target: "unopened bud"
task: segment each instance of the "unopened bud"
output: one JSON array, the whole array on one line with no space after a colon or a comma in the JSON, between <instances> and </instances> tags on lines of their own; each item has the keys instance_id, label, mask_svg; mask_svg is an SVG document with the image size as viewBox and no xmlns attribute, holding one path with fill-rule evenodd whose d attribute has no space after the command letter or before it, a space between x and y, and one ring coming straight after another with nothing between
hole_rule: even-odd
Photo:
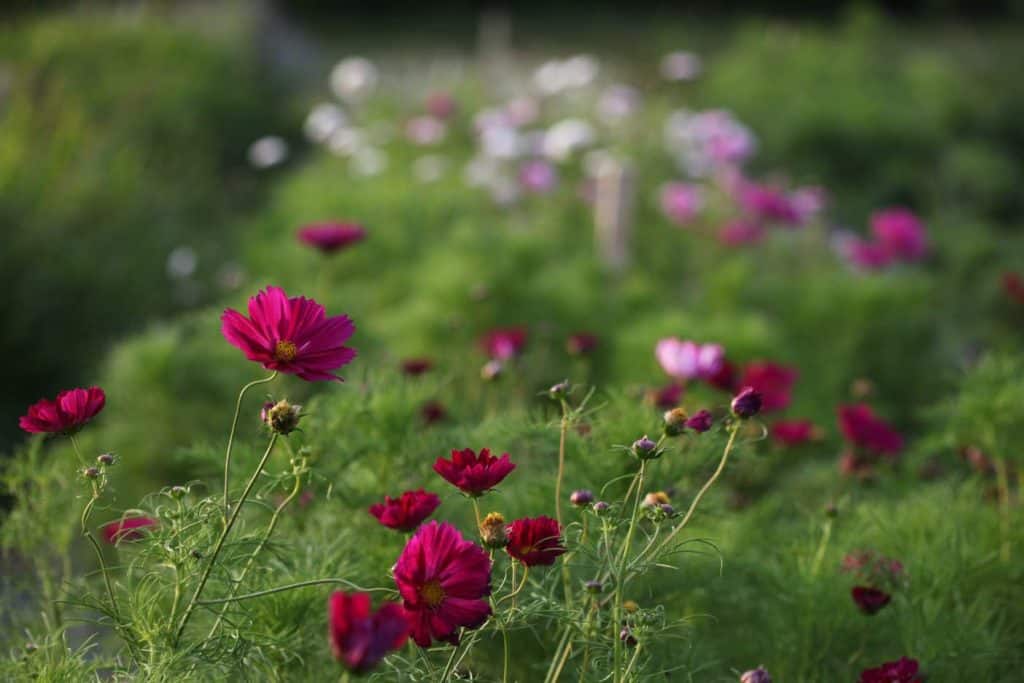
<instances>
[{"instance_id":1,"label":"unopened bud","mask_svg":"<svg viewBox=\"0 0 1024 683\"><path fill-rule=\"evenodd\" d=\"M481 540L484 546L494 549L499 549L505 547L509 542L506 523L504 518L500 513L492 512L486 515L484 519L480 522L479 529Z\"/></svg>"},{"instance_id":2,"label":"unopened bud","mask_svg":"<svg viewBox=\"0 0 1024 683\"><path fill-rule=\"evenodd\" d=\"M750 386L743 388L733 399L731 403L731 409L733 414L740 419L747 419L756 415L762 409L762 395Z\"/></svg>"},{"instance_id":3,"label":"unopened bud","mask_svg":"<svg viewBox=\"0 0 1024 683\"><path fill-rule=\"evenodd\" d=\"M676 407L664 413L664 432L666 436L673 437L684 433L688 417L686 410L680 407Z\"/></svg>"},{"instance_id":4,"label":"unopened bud","mask_svg":"<svg viewBox=\"0 0 1024 683\"><path fill-rule=\"evenodd\" d=\"M171 486L170 493L171 496L176 499L180 499L184 497L188 494L189 490L187 487L179 485Z\"/></svg>"},{"instance_id":5,"label":"unopened bud","mask_svg":"<svg viewBox=\"0 0 1024 683\"><path fill-rule=\"evenodd\" d=\"M551 399L555 401L561 401L568 397L571 386L568 380L564 380L554 385L549 388L548 394Z\"/></svg>"},{"instance_id":6,"label":"unopened bud","mask_svg":"<svg viewBox=\"0 0 1024 683\"><path fill-rule=\"evenodd\" d=\"M82 475L86 478L91 480L95 480L101 476L101 471L96 467L87 467L82 471Z\"/></svg>"},{"instance_id":7,"label":"unopened bud","mask_svg":"<svg viewBox=\"0 0 1024 683\"><path fill-rule=\"evenodd\" d=\"M762 667L760 666L757 668L743 673L740 679L740 683L772 683L771 675Z\"/></svg>"},{"instance_id":8,"label":"unopened bud","mask_svg":"<svg viewBox=\"0 0 1024 683\"><path fill-rule=\"evenodd\" d=\"M113 454L109 453L104 453L97 456L97 463L104 466L110 466L116 464L116 458Z\"/></svg>"},{"instance_id":9,"label":"unopened bud","mask_svg":"<svg viewBox=\"0 0 1024 683\"><path fill-rule=\"evenodd\" d=\"M598 501L593 504L592 509L598 516L602 516L608 512L610 508L610 504L604 501Z\"/></svg>"},{"instance_id":10,"label":"unopened bud","mask_svg":"<svg viewBox=\"0 0 1024 683\"><path fill-rule=\"evenodd\" d=\"M632 453L638 458L642 460L653 459L657 458L661 455L661 451L658 447L657 443L653 441L645 435L633 443L631 449Z\"/></svg>"},{"instance_id":11,"label":"unopened bud","mask_svg":"<svg viewBox=\"0 0 1024 683\"><path fill-rule=\"evenodd\" d=\"M594 499L594 494L589 490L585 489L581 489L573 492L570 496L570 500L571 504L577 507L581 507L590 504Z\"/></svg>"},{"instance_id":12,"label":"unopened bud","mask_svg":"<svg viewBox=\"0 0 1024 683\"><path fill-rule=\"evenodd\" d=\"M301 418L301 406L291 404L285 399L273 404L265 404L260 416L266 425L275 433L286 435L297 429Z\"/></svg>"},{"instance_id":13,"label":"unopened bud","mask_svg":"<svg viewBox=\"0 0 1024 683\"><path fill-rule=\"evenodd\" d=\"M596 580L589 580L584 583L585 588L589 593L594 594L600 594L603 590L603 585L600 581Z\"/></svg>"}]
</instances>

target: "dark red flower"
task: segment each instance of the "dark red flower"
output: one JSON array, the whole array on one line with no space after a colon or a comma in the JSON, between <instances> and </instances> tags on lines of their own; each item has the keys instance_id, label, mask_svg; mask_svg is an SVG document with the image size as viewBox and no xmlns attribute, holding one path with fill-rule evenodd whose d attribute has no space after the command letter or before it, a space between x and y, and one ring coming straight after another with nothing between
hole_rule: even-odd
<instances>
[{"instance_id":1,"label":"dark red flower","mask_svg":"<svg viewBox=\"0 0 1024 683\"><path fill-rule=\"evenodd\" d=\"M509 453L504 453L500 458L492 456L488 448L481 449L478 456L471 448L452 451L450 460L439 457L434 464L434 470L449 482L470 496L479 496L497 486L516 466L510 460Z\"/></svg>"},{"instance_id":2,"label":"dark red flower","mask_svg":"<svg viewBox=\"0 0 1024 683\"><path fill-rule=\"evenodd\" d=\"M242 350L248 359L262 364L265 368L297 376L308 381L342 380L331 372L349 363L356 355L356 351L343 345L356 330L352 322L346 315L326 317L324 307L315 301L304 297L288 297L282 289L270 286L250 299L248 306L249 318L232 309L225 310L222 316L222 334L233 345Z\"/></svg>"},{"instance_id":3,"label":"dark red flower","mask_svg":"<svg viewBox=\"0 0 1024 683\"><path fill-rule=\"evenodd\" d=\"M648 393L647 398L648 402L659 408L666 409L676 407L679 403L684 391L684 387L681 384L673 383L660 388L652 390Z\"/></svg>"},{"instance_id":4,"label":"dark red flower","mask_svg":"<svg viewBox=\"0 0 1024 683\"><path fill-rule=\"evenodd\" d=\"M705 381L711 386L726 392L733 393L738 389L738 385L736 377L736 368L727 360L723 360L717 372L707 377Z\"/></svg>"},{"instance_id":5,"label":"dark red flower","mask_svg":"<svg viewBox=\"0 0 1024 683\"><path fill-rule=\"evenodd\" d=\"M430 370L433 366L432 360L425 358L410 358L402 361L401 366L403 373L409 376L418 376Z\"/></svg>"},{"instance_id":6,"label":"dark red flower","mask_svg":"<svg viewBox=\"0 0 1024 683\"><path fill-rule=\"evenodd\" d=\"M1024 277L1017 273L1013 272L1007 272L1002 275L1001 280L1003 289L1007 296L1013 301L1018 304L1024 305Z\"/></svg>"},{"instance_id":7,"label":"dark red flower","mask_svg":"<svg viewBox=\"0 0 1024 683\"><path fill-rule=\"evenodd\" d=\"M580 356L589 354L598 346L598 338L596 335L584 332L580 332L569 336L566 343L567 352L573 356Z\"/></svg>"},{"instance_id":8,"label":"dark red flower","mask_svg":"<svg viewBox=\"0 0 1024 683\"><path fill-rule=\"evenodd\" d=\"M853 445L873 453L891 456L895 456L902 451L904 444L903 437L885 422L876 416L868 405L864 404L840 405L837 410L839 425L844 437Z\"/></svg>"},{"instance_id":9,"label":"dark red flower","mask_svg":"<svg viewBox=\"0 0 1024 683\"><path fill-rule=\"evenodd\" d=\"M481 338L480 343L483 349L491 359L499 361L507 361L519 355L525 346L527 338L527 330L523 327L497 328L489 332Z\"/></svg>"},{"instance_id":10,"label":"dark red flower","mask_svg":"<svg viewBox=\"0 0 1024 683\"><path fill-rule=\"evenodd\" d=\"M87 423L101 411L105 404L105 392L97 386L88 388L77 388L60 392L54 400L42 399L29 407L27 414L20 417L19 426L25 431L31 433L72 433Z\"/></svg>"},{"instance_id":11,"label":"dark red flower","mask_svg":"<svg viewBox=\"0 0 1024 683\"><path fill-rule=\"evenodd\" d=\"M404 602L413 640L422 647L428 647L433 639L458 644L458 628L476 628L482 625L492 612L486 598L490 593L491 561L484 550L466 539L451 525L432 521L420 527L406 545L394 568L394 579Z\"/></svg>"},{"instance_id":12,"label":"dark red flower","mask_svg":"<svg viewBox=\"0 0 1024 683\"><path fill-rule=\"evenodd\" d=\"M319 223L306 226L298 230L297 239L301 242L328 254L336 252L346 247L363 240L366 235L366 230L357 224L345 223Z\"/></svg>"},{"instance_id":13,"label":"dark red flower","mask_svg":"<svg viewBox=\"0 0 1024 683\"><path fill-rule=\"evenodd\" d=\"M431 115L439 119L447 119L454 115L457 109L457 104L454 98L448 92L434 92L429 95L426 101L425 106L426 111Z\"/></svg>"},{"instance_id":14,"label":"dark red flower","mask_svg":"<svg viewBox=\"0 0 1024 683\"><path fill-rule=\"evenodd\" d=\"M505 548L509 555L527 566L552 565L566 550L562 541L561 530L557 521L549 517L541 516L534 518L515 519L508 527L509 545Z\"/></svg>"},{"instance_id":15,"label":"dark red flower","mask_svg":"<svg viewBox=\"0 0 1024 683\"><path fill-rule=\"evenodd\" d=\"M331 647L334 655L346 668L355 673L364 673L370 671L390 652L401 648L408 638L409 625L403 608L396 603L386 603L380 606L376 613L372 612L370 595L366 593L336 591L330 597L328 603L329 635Z\"/></svg>"},{"instance_id":16,"label":"dark red flower","mask_svg":"<svg viewBox=\"0 0 1024 683\"><path fill-rule=\"evenodd\" d=\"M876 613L886 606L891 600L891 595L880 589L872 587L862 586L857 586L851 589L851 595L858 608L865 614L872 615Z\"/></svg>"},{"instance_id":17,"label":"dark red flower","mask_svg":"<svg viewBox=\"0 0 1024 683\"><path fill-rule=\"evenodd\" d=\"M431 425L445 419L447 412L443 404L436 400L432 400L423 404L420 410L421 417L426 425Z\"/></svg>"},{"instance_id":18,"label":"dark red flower","mask_svg":"<svg viewBox=\"0 0 1024 683\"><path fill-rule=\"evenodd\" d=\"M685 425L688 428L700 433L708 431L711 427L713 423L713 418L710 412L706 409L702 409L686 420Z\"/></svg>"},{"instance_id":19,"label":"dark red flower","mask_svg":"<svg viewBox=\"0 0 1024 683\"><path fill-rule=\"evenodd\" d=\"M108 543L115 544L121 541L132 541L142 539L146 531L157 524L157 520L144 516L122 518L107 524L102 529L104 537Z\"/></svg>"},{"instance_id":20,"label":"dark red flower","mask_svg":"<svg viewBox=\"0 0 1024 683\"><path fill-rule=\"evenodd\" d=\"M799 374L796 369L769 362L752 362L746 366L739 386L750 386L762 395L762 411L769 412L785 409L790 403L792 388L797 379Z\"/></svg>"},{"instance_id":21,"label":"dark red flower","mask_svg":"<svg viewBox=\"0 0 1024 683\"><path fill-rule=\"evenodd\" d=\"M802 445L812 440L815 436L815 425L809 420L778 421L770 427L770 433L773 440L780 445L788 447L794 447Z\"/></svg>"},{"instance_id":22,"label":"dark red flower","mask_svg":"<svg viewBox=\"0 0 1024 683\"><path fill-rule=\"evenodd\" d=\"M919 663L915 660L902 656L899 660L885 663L878 667L864 670L860 675L859 683L923 683L923 679L919 674Z\"/></svg>"},{"instance_id":23,"label":"dark red flower","mask_svg":"<svg viewBox=\"0 0 1024 683\"><path fill-rule=\"evenodd\" d=\"M435 494L420 489L415 491L406 491L398 499L385 496L384 503L375 503L369 507L370 514L377 518L381 524L389 528L401 531L412 531L434 512L440 504L440 498Z\"/></svg>"}]
</instances>

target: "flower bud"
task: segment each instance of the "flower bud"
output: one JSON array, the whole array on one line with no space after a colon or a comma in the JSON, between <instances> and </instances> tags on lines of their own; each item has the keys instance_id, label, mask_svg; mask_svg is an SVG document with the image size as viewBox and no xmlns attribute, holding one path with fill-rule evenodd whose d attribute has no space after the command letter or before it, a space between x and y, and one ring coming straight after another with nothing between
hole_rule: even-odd
<instances>
[{"instance_id":1,"label":"flower bud","mask_svg":"<svg viewBox=\"0 0 1024 683\"><path fill-rule=\"evenodd\" d=\"M285 399L273 404L266 404L261 412L261 417L265 423L272 431L282 435L286 435L297 429L302 416L300 405L292 405Z\"/></svg>"},{"instance_id":2,"label":"flower bud","mask_svg":"<svg viewBox=\"0 0 1024 683\"><path fill-rule=\"evenodd\" d=\"M733 414L740 419L748 419L760 412L762 405L762 395L751 387L747 386L742 389L733 399L731 403L731 409Z\"/></svg>"},{"instance_id":3,"label":"flower bud","mask_svg":"<svg viewBox=\"0 0 1024 683\"><path fill-rule=\"evenodd\" d=\"M34 653L38 650L38 645L32 641L25 643L23 647L24 651L28 656Z\"/></svg>"},{"instance_id":4,"label":"flower bud","mask_svg":"<svg viewBox=\"0 0 1024 683\"><path fill-rule=\"evenodd\" d=\"M634 455L641 460L654 459L658 458L662 454L656 443L645 435L632 444L631 450Z\"/></svg>"},{"instance_id":5,"label":"flower bud","mask_svg":"<svg viewBox=\"0 0 1024 683\"><path fill-rule=\"evenodd\" d=\"M663 417L664 423L664 432L666 436L673 437L684 433L688 417L686 411L681 407L676 407L664 413Z\"/></svg>"},{"instance_id":6,"label":"flower bud","mask_svg":"<svg viewBox=\"0 0 1024 683\"><path fill-rule=\"evenodd\" d=\"M658 509L662 515L666 518L672 518L675 514L675 508L670 504L667 503L659 505Z\"/></svg>"},{"instance_id":7,"label":"flower bud","mask_svg":"<svg viewBox=\"0 0 1024 683\"><path fill-rule=\"evenodd\" d=\"M588 593L595 594L595 595L601 593L603 590L603 585L600 581L596 580L589 580L585 582L584 586Z\"/></svg>"},{"instance_id":8,"label":"flower bud","mask_svg":"<svg viewBox=\"0 0 1024 683\"><path fill-rule=\"evenodd\" d=\"M568 380L564 380L552 386L548 389L548 394L551 399L555 401L561 401L567 398L570 391L571 386Z\"/></svg>"},{"instance_id":9,"label":"flower bud","mask_svg":"<svg viewBox=\"0 0 1024 683\"><path fill-rule=\"evenodd\" d=\"M100 477L101 471L96 467L87 467L82 470L82 474L86 479L94 480Z\"/></svg>"},{"instance_id":10,"label":"flower bud","mask_svg":"<svg viewBox=\"0 0 1024 683\"><path fill-rule=\"evenodd\" d=\"M506 523L504 518L500 513L492 512L486 515L484 519L480 522L479 529L481 540L485 547L495 549L499 549L507 546L509 542Z\"/></svg>"},{"instance_id":11,"label":"flower bud","mask_svg":"<svg viewBox=\"0 0 1024 683\"><path fill-rule=\"evenodd\" d=\"M577 507L582 507L589 504L594 501L594 495L590 490L584 489L583 489L572 492L570 499L571 504Z\"/></svg>"},{"instance_id":12,"label":"flower bud","mask_svg":"<svg viewBox=\"0 0 1024 683\"><path fill-rule=\"evenodd\" d=\"M663 491L659 491L655 492L648 492L641 503L641 506L645 508L653 508L670 504L670 497Z\"/></svg>"},{"instance_id":13,"label":"flower bud","mask_svg":"<svg viewBox=\"0 0 1024 683\"><path fill-rule=\"evenodd\" d=\"M740 683L772 683L771 675L762 667L760 666L757 668L743 673L740 679Z\"/></svg>"},{"instance_id":14,"label":"flower bud","mask_svg":"<svg viewBox=\"0 0 1024 683\"><path fill-rule=\"evenodd\" d=\"M628 613L636 613L639 609L639 604L632 600L625 600L622 605L624 610Z\"/></svg>"},{"instance_id":15,"label":"flower bud","mask_svg":"<svg viewBox=\"0 0 1024 683\"><path fill-rule=\"evenodd\" d=\"M827 518L837 518L839 511L837 505L831 501L824 506L824 513Z\"/></svg>"},{"instance_id":16,"label":"flower bud","mask_svg":"<svg viewBox=\"0 0 1024 683\"><path fill-rule=\"evenodd\" d=\"M623 627L619 635L620 640L628 647L634 647L637 645L637 641L629 627Z\"/></svg>"},{"instance_id":17,"label":"flower bud","mask_svg":"<svg viewBox=\"0 0 1024 683\"><path fill-rule=\"evenodd\" d=\"M711 413L707 409L702 409L686 421L686 427L700 433L710 430L713 420Z\"/></svg>"},{"instance_id":18,"label":"flower bud","mask_svg":"<svg viewBox=\"0 0 1024 683\"><path fill-rule=\"evenodd\" d=\"M598 516L602 516L608 512L610 508L610 504L604 501L598 501L593 504L592 509Z\"/></svg>"},{"instance_id":19,"label":"flower bud","mask_svg":"<svg viewBox=\"0 0 1024 683\"><path fill-rule=\"evenodd\" d=\"M485 363L481 370L481 378L486 381L492 381L497 379L503 373L503 365L500 361L492 359Z\"/></svg>"},{"instance_id":20,"label":"flower bud","mask_svg":"<svg viewBox=\"0 0 1024 683\"><path fill-rule=\"evenodd\" d=\"M116 458L113 454L109 453L102 453L97 458L97 462L99 465L108 466L114 465L116 462Z\"/></svg>"},{"instance_id":21,"label":"flower bud","mask_svg":"<svg viewBox=\"0 0 1024 683\"><path fill-rule=\"evenodd\" d=\"M170 494L173 498L178 499L182 499L188 494L189 490L186 486L176 485L171 487Z\"/></svg>"}]
</instances>

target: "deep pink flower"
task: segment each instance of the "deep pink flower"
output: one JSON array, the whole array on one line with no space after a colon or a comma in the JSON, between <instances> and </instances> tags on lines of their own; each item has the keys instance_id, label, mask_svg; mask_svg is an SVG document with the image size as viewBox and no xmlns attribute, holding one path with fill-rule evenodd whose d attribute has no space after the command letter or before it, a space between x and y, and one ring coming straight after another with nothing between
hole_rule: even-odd
<instances>
[{"instance_id":1,"label":"deep pink flower","mask_svg":"<svg viewBox=\"0 0 1024 683\"><path fill-rule=\"evenodd\" d=\"M743 386L740 390L733 398L730 404L731 413L741 419L748 419L758 414L762 409L763 403L763 399L760 393L752 387L748 386Z\"/></svg>"},{"instance_id":2,"label":"deep pink flower","mask_svg":"<svg viewBox=\"0 0 1024 683\"><path fill-rule=\"evenodd\" d=\"M528 192L539 194L543 194L555 189L558 183L558 174L553 165L547 161L536 159L522 164L519 170L519 183Z\"/></svg>"},{"instance_id":3,"label":"deep pink flower","mask_svg":"<svg viewBox=\"0 0 1024 683\"><path fill-rule=\"evenodd\" d=\"M678 406L684 391L684 387L678 383L674 382L660 388L649 390L646 395L646 401L658 408L665 409L669 409Z\"/></svg>"},{"instance_id":4,"label":"deep pink flower","mask_svg":"<svg viewBox=\"0 0 1024 683\"><path fill-rule=\"evenodd\" d=\"M1009 298L1016 303L1024 305L1024 278L1016 272L1007 272L1002 275L1001 282L1004 291Z\"/></svg>"},{"instance_id":5,"label":"deep pink flower","mask_svg":"<svg viewBox=\"0 0 1024 683\"><path fill-rule=\"evenodd\" d=\"M713 418L710 412L705 409L701 409L695 414L687 419L685 423L686 427L700 433L710 430L713 423Z\"/></svg>"},{"instance_id":6,"label":"deep pink flower","mask_svg":"<svg viewBox=\"0 0 1024 683\"><path fill-rule=\"evenodd\" d=\"M704 378L709 385L726 392L733 393L739 388L736 376L736 370L730 361L724 358L718 371Z\"/></svg>"},{"instance_id":7,"label":"deep pink flower","mask_svg":"<svg viewBox=\"0 0 1024 683\"><path fill-rule=\"evenodd\" d=\"M467 540L451 525L432 521L420 527L406 545L393 570L395 582L404 601L413 640L422 647L428 647L433 639L457 644L459 627L473 629L483 624L492 612L486 598L490 593L491 561L483 549Z\"/></svg>"},{"instance_id":8,"label":"deep pink flower","mask_svg":"<svg viewBox=\"0 0 1024 683\"><path fill-rule=\"evenodd\" d=\"M420 413L423 420L426 425L430 425L438 422L444 420L447 415L447 411L443 404L436 400L426 401L421 407Z\"/></svg>"},{"instance_id":9,"label":"deep pink flower","mask_svg":"<svg viewBox=\"0 0 1024 683\"><path fill-rule=\"evenodd\" d=\"M724 225L720 230L718 236L719 241L724 245L730 247L738 247L750 244L755 244L761 242L765 235L765 229L761 224L748 220L734 220Z\"/></svg>"},{"instance_id":10,"label":"deep pink flower","mask_svg":"<svg viewBox=\"0 0 1024 683\"><path fill-rule=\"evenodd\" d=\"M739 203L746 212L758 220L795 226L800 225L802 216L795 205L783 191L772 186L747 182L740 186L737 199Z\"/></svg>"},{"instance_id":11,"label":"deep pink flower","mask_svg":"<svg viewBox=\"0 0 1024 683\"><path fill-rule=\"evenodd\" d=\"M494 457L487 448L481 449L478 456L471 448L452 451L450 460L439 457L434 464L434 470L446 480L470 496L477 497L497 486L516 466L511 461L508 453L504 453L500 458Z\"/></svg>"},{"instance_id":12,"label":"deep pink flower","mask_svg":"<svg viewBox=\"0 0 1024 683\"><path fill-rule=\"evenodd\" d=\"M566 343L566 348L568 353L573 356L579 356L586 355L593 351L598 345L598 338L596 335L584 332L579 332L569 336Z\"/></svg>"},{"instance_id":13,"label":"deep pink flower","mask_svg":"<svg viewBox=\"0 0 1024 683\"><path fill-rule=\"evenodd\" d=\"M488 333L480 340L481 346L491 359L501 361L506 361L520 354L525 346L527 338L527 330L523 327L496 328Z\"/></svg>"},{"instance_id":14,"label":"deep pink flower","mask_svg":"<svg viewBox=\"0 0 1024 683\"><path fill-rule=\"evenodd\" d=\"M724 361L724 348L717 344L699 344L688 340L684 341L674 337L658 340L655 350L656 357L663 370L670 376L677 380L706 379L715 375L719 372Z\"/></svg>"},{"instance_id":15,"label":"deep pink flower","mask_svg":"<svg viewBox=\"0 0 1024 683\"><path fill-rule=\"evenodd\" d=\"M858 608L865 614L870 615L875 614L887 605L891 600L891 595L880 589L873 587L861 586L857 586L851 589L851 595Z\"/></svg>"},{"instance_id":16,"label":"deep pink flower","mask_svg":"<svg viewBox=\"0 0 1024 683\"><path fill-rule=\"evenodd\" d=\"M792 388L799 375L796 369L769 362L752 362L747 365L739 384L743 386L751 386L762 395L763 404L762 411L769 412L785 409L790 404Z\"/></svg>"},{"instance_id":17,"label":"deep pink flower","mask_svg":"<svg viewBox=\"0 0 1024 683\"><path fill-rule=\"evenodd\" d=\"M142 539L146 530L156 525L157 521L152 518L144 516L122 518L107 524L102 529L104 537L108 543L115 544L121 541L132 541Z\"/></svg>"},{"instance_id":18,"label":"deep pink flower","mask_svg":"<svg viewBox=\"0 0 1024 683\"><path fill-rule=\"evenodd\" d=\"M316 223L300 228L297 233L297 238L300 242L317 249L324 253L330 254L363 240L366 235L366 230L357 224L347 223Z\"/></svg>"},{"instance_id":19,"label":"deep pink flower","mask_svg":"<svg viewBox=\"0 0 1024 683\"><path fill-rule=\"evenodd\" d=\"M42 399L29 407L27 414L20 417L19 422L20 428L29 433L72 433L87 423L105 407L105 392L97 386L89 388L77 388L60 392L54 400Z\"/></svg>"},{"instance_id":20,"label":"deep pink flower","mask_svg":"<svg viewBox=\"0 0 1024 683\"><path fill-rule=\"evenodd\" d=\"M331 372L349 363L356 355L356 351L343 345L355 331L354 324L346 315L326 317L324 307L313 300L302 297L289 298L281 288L271 286L250 298L248 306L249 318L232 309L226 309L222 316L222 334L233 345L241 349L248 359L262 364L265 368L295 375L309 381L342 380Z\"/></svg>"},{"instance_id":21,"label":"deep pink flower","mask_svg":"<svg viewBox=\"0 0 1024 683\"><path fill-rule=\"evenodd\" d=\"M852 236L841 241L840 253L853 265L864 270L880 270L891 265L893 258L891 253L881 244L865 240L859 237Z\"/></svg>"},{"instance_id":22,"label":"deep pink flower","mask_svg":"<svg viewBox=\"0 0 1024 683\"><path fill-rule=\"evenodd\" d=\"M561 530L557 521L547 516L514 520L508 527L508 545L506 549L509 555L529 567L540 565L552 565L560 555L566 552L562 539Z\"/></svg>"},{"instance_id":23,"label":"deep pink flower","mask_svg":"<svg viewBox=\"0 0 1024 683\"><path fill-rule=\"evenodd\" d=\"M408 638L409 626L404 609L396 603L386 603L380 606L376 613L372 612L370 594L361 592L349 592L336 591L330 597L328 603L329 637L333 654L346 668L355 673L364 673L370 671L390 652L401 648Z\"/></svg>"},{"instance_id":24,"label":"deep pink flower","mask_svg":"<svg viewBox=\"0 0 1024 683\"><path fill-rule=\"evenodd\" d=\"M401 366L403 373L409 376L418 376L430 370L433 366L433 362L428 358L410 358L402 361Z\"/></svg>"},{"instance_id":25,"label":"deep pink flower","mask_svg":"<svg viewBox=\"0 0 1024 683\"><path fill-rule=\"evenodd\" d=\"M864 404L840 405L837 410L839 425L844 437L853 445L873 453L891 456L895 456L902 451L904 444L903 437L885 422L876 416L868 405Z\"/></svg>"},{"instance_id":26,"label":"deep pink flower","mask_svg":"<svg viewBox=\"0 0 1024 683\"><path fill-rule=\"evenodd\" d=\"M456 100L448 93L444 92L434 92L429 95L426 101L425 106L426 110L430 115L439 119L447 119L454 115L458 107Z\"/></svg>"},{"instance_id":27,"label":"deep pink flower","mask_svg":"<svg viewBox=\"0 0 1024 683\"><path fill-rule=\"evenodd\" d=\"M699 213L703 205L703 198L702 191L699 186L688 183L673 182L665 184L662 188L660 198L661 208L666 217L677 225L682 226L692 221Z\"/></svg>"},{"instance_id":28,"label":"deep pink flower","mask_svg":"<svg viewBox=\"0 0 1024 683\"><path fill-rule=\"evenodd\" d=\"M864 670L860 675L859 683L923 683L923 678L918 675L919 669L919 664L916 660L901 656L899 660L884 663L878 667Z\"/></svg>"},{"instance_id":29,"label":"deep pink flower","mask_svg":"<svg viewBox=\"0 0 1024 683\"><path fill-rule=\"evenodd\" d=\"M928 241L925 228L921 220L912 212L907 209L897 207L879 211L872 214L870 221L872 233L878 241L893 258L906 262L915 262L924 258L928 250Z\"/></svg>"},{"instance_id":30,"label":"deep pink flower","mask_svg":"<svg viewBox=\"0 0 1024 683\"><path fill-rule=\"evenodd\" d=\"M770 429L770 433L773 440L780 445L788 447L794 447L802 445L814 439L815 435L815 425L809 420L793 420L789 421L779 421L772 425Z\"/></svg>"},{"instance_id":31,"label":"deep pink flower","mask_svg":"<svg viewBox=\"0 0 1024 683\"><path fill-rule=\"evenodd\" d=\"M800 217L800 222L804 223L822 212L826 207L828 203L828 194L825 188L816 186L799 187L791 193L789 198L792 205Z\"/></svg>"},{"instance_id":32,"label":"deep pink flower","mask_svg":"<svg viewBox=\"0 0 1024 683\"><path fill-rule=\"evenodd\" d=\"M418 526L436 510L441 501L436 494L419 489L415 491L406 491L398 499L385 496L384 503L375 503L369 507L369 513L378 519L383 526L393 529L406 532L414 530Z\"/></svg>"}]
</instances>

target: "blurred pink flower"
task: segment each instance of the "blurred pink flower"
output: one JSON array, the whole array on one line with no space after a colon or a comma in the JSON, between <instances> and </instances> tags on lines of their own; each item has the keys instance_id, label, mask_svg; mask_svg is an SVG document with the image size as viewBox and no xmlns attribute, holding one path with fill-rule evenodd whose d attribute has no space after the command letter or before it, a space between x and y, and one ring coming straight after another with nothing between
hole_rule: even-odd
<instances>
[{"instance_id":1,"label":"blurred pink flower","mask_svg":"<svg viewBox=\"0 0 1024 683\"><path fill-rule=\"evenodd\" d=\"M914 213L905 208L895 207L875 212L870 219L872 233L879 243L892 258L906 262L914 262L922 260L926 256L928 249L927 234L923 223Z\"/></svg>"},{"instance_id":2,"label":"blurred pink flower","mask_svg":"<svg viewBox=\"0 0 1024 683\"><path fill-rule=\"evenodd\" d=\"M678 380L705 379L715 376L720 370L724 361L724 348L717 344L699 344L692 341L671 337L660 340L657 344L655 350L656 357L663 370L670 376Z\"/></svg>"},{"instance_id":3,"label":"blurred pink flower","mask_svg":"<svg viewBox=\"0 0 1024 683\"><path fill-rule=\"evenodd\" d=\"M690 222L698 215L703 205L702 189L694 184L678 182L673 182L663 185L660 196L661 207L663 212L670 221L681 226Z\"/></svg>"},{"instance_id":4,"label":"blurred pink flower","mask_svg":"<svg viewBox=\"0 0 1024 683\"><path fill-rule=\"evenodd\" d=\"M558 181L557 172L553 165L543 160L535 159L523 163L519 170L519 183L528 192L539 194L546 194L557 187Z\"/></svg>"}]
</instances>

